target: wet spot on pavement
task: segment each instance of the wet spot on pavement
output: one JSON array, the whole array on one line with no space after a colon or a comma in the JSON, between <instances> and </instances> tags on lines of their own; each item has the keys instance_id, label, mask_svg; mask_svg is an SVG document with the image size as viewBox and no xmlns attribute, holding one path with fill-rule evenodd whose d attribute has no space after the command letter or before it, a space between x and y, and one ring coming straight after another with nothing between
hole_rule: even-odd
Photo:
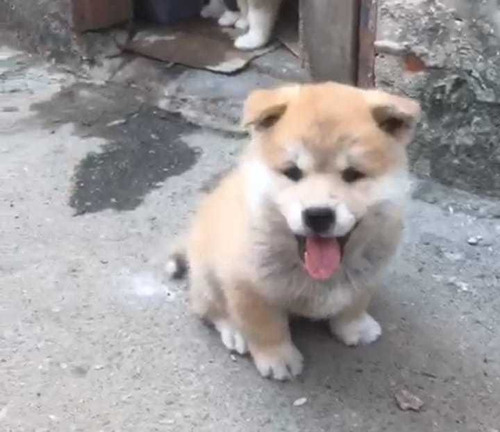
<instances>
[{"instance_id":1,"label":"wet spot on pavement","mask_svg":"<svg viewBox=\"0 0 500 432\"><path fill-rule=\"evenodd\" d=\"M198 158L198 151L189 147L182 139L182 135L194 132L195 126L188 124L178 116L161 112L161 116L151 108L143 108L124 123L110 126L119 130L113 143L106 145L101 153L90 153L76 168L73 193L70 199L70 205L76 210L76 214L92 213L107 209L124 210L132 210L138 206L148 192L160 186L168 177L180 175L194 165Z\"/></svg>"},{"instance_id":2,"label":"wet spot on pavement","mask_svg":"<svg viewBox=\"0 0 500 432\"><path fill-rule=\"evenodd\" d=\"M138 207L149 192L157 188L169 177L180 175L191 168L198 160L201 151L188 146L182 137L198 131L198 127L188 122L178 115L165 112L144 101L144 95L132 89L124 91L122 87L112 85L100 86L89 84L76 84L61 91L50 100L33 106L32 111L37 111L40 118L44 120L46 127L52 129L64 123L71 123L75 125L75 134L85 137L100 137L108 140L99 152L91 152L76 165L73 177L73 186L68 204L75 210L76 215L99 212L108 209L123 211L132 210Z\"/></svg>"}]
</instances>

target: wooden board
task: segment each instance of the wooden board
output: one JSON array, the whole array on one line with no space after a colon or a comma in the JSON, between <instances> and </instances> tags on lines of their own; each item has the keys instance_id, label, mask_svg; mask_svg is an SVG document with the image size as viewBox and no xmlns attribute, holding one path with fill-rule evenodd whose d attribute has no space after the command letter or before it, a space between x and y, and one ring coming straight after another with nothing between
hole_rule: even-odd
<instances>
[{"instance_id":1,"label":"wooden board","mask_svg":"<svg viewBox=\"0 0 500 432\"><path fill-rule=\"evenodd\" d=\"M176 63L195 68L226 74L236 73L244 68L255 58L266 53L275 48L272 44L262 49L251 51L242 51L234 48L234 40L240 31L235 29L222 28L210 20L197 19L183 22L173 26L167 26L149 27L138 32L125 48L127 50L152 58L170 63Z\"/></svg>"},{"instance_id":2,"label":"wooden board","mask_svg":"<svg viewBox=\"0 0 500 432\"><path fill-rule=\"evenodd\" d=\"M358 43L359 0L300 0L300 22L299 26L301 43L305 64L309 68L312 78L317 81L330 80L351 84L357 84Z\"/></svg>"},{"instance_id":3,"label":"wooden board","mask_svg":"<svg viewBox=\"0 0 500 432\"><path fill-rule=\"evenodd\" d=\"M73 20L73 26L76 30L81 32L89 30L93 30L102 29L131 20L133 11L132 6L132 0L71 0Z\"/></svg>"}]
</instances>

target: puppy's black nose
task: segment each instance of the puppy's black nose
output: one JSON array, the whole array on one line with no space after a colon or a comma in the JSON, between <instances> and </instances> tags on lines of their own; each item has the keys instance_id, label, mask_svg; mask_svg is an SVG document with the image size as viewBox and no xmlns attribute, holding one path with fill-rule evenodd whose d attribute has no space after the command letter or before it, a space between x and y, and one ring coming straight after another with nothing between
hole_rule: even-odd
<instances>
[{"instance_id":1,"label":"puppy's black nose","mask_svg":"<svg viewBox=\"0 0 500 432\"><path fill-rule=\"evenodd\" d=\"M325 233L327 231L335 224L335 213L331 208L327 207L315 207L304 210L302 215L304 224L314 232L314 233L319 234Z\"/></svg>"}]
</instances>

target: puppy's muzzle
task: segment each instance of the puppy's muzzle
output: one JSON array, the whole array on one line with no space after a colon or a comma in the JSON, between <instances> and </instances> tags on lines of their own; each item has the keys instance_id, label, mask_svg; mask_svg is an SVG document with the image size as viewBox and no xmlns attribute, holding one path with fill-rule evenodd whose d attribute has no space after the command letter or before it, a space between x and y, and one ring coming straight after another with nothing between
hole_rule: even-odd
<instances>
[{"instance_id":1,"label":"puppy's muzzle","mask_svg":"<svg viewBox=\"0 0 500 432\"><path fill-rule=\"evenodd\" d=\"M302 217L304 225L312 231L312 233L319 235L324 234L330 231L335 224L336 220L336 216L335 211L328 207L310 207L312 208L305 209L302 213Z\"/></svg>"}]
</instances>

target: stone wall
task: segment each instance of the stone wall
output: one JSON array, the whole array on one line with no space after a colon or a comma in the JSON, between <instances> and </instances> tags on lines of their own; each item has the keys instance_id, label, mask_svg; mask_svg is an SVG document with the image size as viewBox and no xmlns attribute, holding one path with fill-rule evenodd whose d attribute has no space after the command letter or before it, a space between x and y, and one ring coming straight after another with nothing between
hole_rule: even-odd
<instances>
[{"instance_id":1,"label":"stone wall","mask_svg":"<svg viewBox=\"0 0 500 432\"><path fill-rule=\"evenodd\" d=\"M376 80L379 87L413 96L422 101L424 116L416 141L410 148L413 170L420 175L430 177L444 184L487 195L500 197L500 4L495 0L379 0L379 24L377 42Z\"/></svg>"},{"instance_id":2,"label":"stone wall","mask_svg":"<svg viewBox=\"0 0 500 432\"><path fill-rule=\"evenodd\" d=\"M0 0L0 25L14 32L17 44L22 47L60 61L72 58L78 55L78 49L71 27L71 15L70 0Z\"/></svg>"}]
</instances>

